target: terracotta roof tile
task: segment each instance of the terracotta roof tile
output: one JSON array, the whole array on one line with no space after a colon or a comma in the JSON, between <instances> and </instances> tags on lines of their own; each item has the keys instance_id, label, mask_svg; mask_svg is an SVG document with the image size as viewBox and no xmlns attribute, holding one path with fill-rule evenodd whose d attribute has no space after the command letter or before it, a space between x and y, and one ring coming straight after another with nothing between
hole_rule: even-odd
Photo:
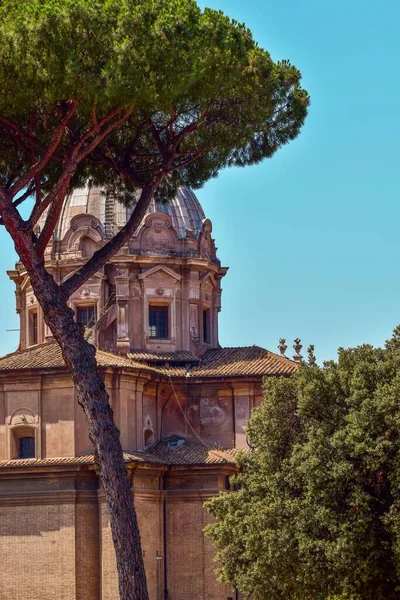
<instances>
[{"instance_id":1,"label":"terracotta roof tile","mask_svg":"<svg viewBox=\"0 0 400 600\"><path fill-rule=\"evenodd\" d=\"M158 354L134 351L126 357L103 351L97 350L96 356L100 367L122 367L135 370L145 370L155 374L174 377L197 377L201 378L212 377L260 376L289 375L295 372L298 366L296 362L268 351L258 346L249 347L223 348L212 349L206 352L200 361L189 352L165 353ZM59 346L55 343L49 343L11 354L0 358L0 371L26 369L34 369L63 367L64 363ZM157 364L157 361L168 364Z\"/></svg>"},{"instance_id":2,"label":"terracotta roof tile","mask_svg":"<svg viewBox=\"0 0 400 600\"><path fill-rule=\"evenodd\" d=\"M185 440L176 436L169 436L164 438L154 445L147 452L124 452L124 459L126 463L137 462L151 464L169 465L210 464L234 464L237 451L236 449L221 450L214 448L208 448L198 443ZM5 468L40 467L69 466L91 465L95 464L94 455L89 454L84 456L74 457L57 457L41 459L20 459L0 461L0 469ZM174 447L169 447L169 443L176 440L183 440L182 445Z\"/></svg>"},{"instance_id":3,"label":"terracotta roof tile","mask_svg":"<svg viewBox=\"0 0 400 600\"><path fill-rule=\"evenodd\" d=\"M295 372L298 366L296 362L266 350L258 346L251 346L249 347L221 348L210 350L203 356L202 362L198 369L194 370L194 374L201 376L226 375L274 375L291 374Z\"/></svg>"},{"instance_id":4,"label":"terracotta roof tile","mask_svg":"<svg viewBox=\"0 0 400 600\"><path fill-rule=\"evenodd\" d=\"M33 347L22 351L17 351L0 358L0 370L11 370L61 367L65 366L59 345L53 341L42 345ZM96 357L99 365L105 367L125 367L142 369L144 365L131 360L125 357L108 352L97 350Z\"/></svg>"},{"instance_id":5,"label":"terracotta roof tile","mask_svg":"<svg viewBox=\"0 0 400 600\"><path fill-rule=\"evenodd\" d=\"M197 363L201 360L191 352L187 351L165 352L153 352L153 353L137 349L139 350L133 350L129 353L128 353L127 357L140 362L144 361L147 362L167 362L171 363L188 362L193 362Z\"/></svg>"},{"instance_id":6,"label":"terracotta roof tile","mask_svg":"<svg viewBox=\"0 0 400 600\"><path fill-rule=\"evenodd\" d=\"M203 357L199 365L194 366L188 370L186 367L176 367L172 366L161 369L164 375L179 377L187 376L203 378L208 377L247 376L262 376L289 375L294 373L298 367L297 363L287 358L276 354L257 346L252 346L248 347L226 348L210 349Z\"/></svg>"},{"instance_id":7,"label":"terracotta roof tile","mask_svg":"<svg viewBox=\"0 0 400 600\"><path fill-rule=\"evenodd\" d=\"M81 465L94 464L94 455L84 455L86 456L74 457L57 457L42 459L19 459L0 461L0 468L11 467L31 467L50 466L77 465L77 466Z\"/></svg>"},{"instance_id":8,"label":"terracotta roof tile","mask_svg":"<svg viewBox=\"0 0 400 600\"><path fill-rule=\"evenodd\" d=\"M196 442L191 441L175 435L171 435L163 438L153 446L147 450L147 455L154 456L160 459L166 464L182 465L209 464L235 464L236 449L220 449L213 447L209 447Z\"/></svg>"}]
</instances>

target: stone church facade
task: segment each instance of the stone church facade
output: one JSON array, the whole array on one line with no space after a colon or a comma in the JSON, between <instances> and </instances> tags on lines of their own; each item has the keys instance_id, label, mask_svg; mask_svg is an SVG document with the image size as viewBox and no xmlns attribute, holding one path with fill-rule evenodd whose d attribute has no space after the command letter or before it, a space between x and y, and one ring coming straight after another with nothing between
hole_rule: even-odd
<instances>
[{"instance_id":1,"label":"stone church facade","mask_svg":"<svg viewBox=\"0 0 400 600\"><path fill-rule=\"evenodd\" d=\"M221 348L218 341L218 317L221 306L221 281L227 271L218 261L210 224L193 192L183 187L168 204L152 203L139 229L126 245L69 300L90 341L96 345L99 370L105 382L120 434L138 517L151 600L234 600L238 595L216 579L213 547L201 533L209 518L202 505L209 497L229 488L236 450L247 447L244 426L253 408L261 402L264 376L290 376L297 367L296 362L259 347ZM106 507L82 413L58 347L50 335L22 264L7 273L15 284L16 306L20 319L20 345L17 351L0 359L0 595L1 600L114 600L118 598L116 569ZM129 208L96 188L87 187L74 191L66 200L61 218L46 253L46 265L57 281L66 279L129 219Z\"/></svg>"}]
</instances>

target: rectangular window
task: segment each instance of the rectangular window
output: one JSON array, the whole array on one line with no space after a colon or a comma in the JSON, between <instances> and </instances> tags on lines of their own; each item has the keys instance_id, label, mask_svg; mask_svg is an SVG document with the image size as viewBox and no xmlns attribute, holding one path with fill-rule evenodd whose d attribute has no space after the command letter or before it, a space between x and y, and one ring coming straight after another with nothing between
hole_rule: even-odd
<instances>
[{"instance_id":1,"label":"rectangular window","mask_svg":"<svg viewBox=\"0 0 400 600\"><path fill-rule=\"evenodd\" d=\"M32 342L33 344L37 344L38 342L38 315L37 313L33 313L32 316Z\"/></svg>"},{"instance_id":2,"label":"rectangular window","mask_svg":"<svg viewBox=\"0 0 400 600\"><path fill-rule=\"evenodd\" d=\"M210 310L208 309L204 309L203 312L203 342L206 343L210 343Z\"/></svg>"},{"instance_id":3,"label":"rectangular window","mask_svg":"<svg viewBox=\"0 0 400 600\"><path fill-rule=\"evenodd\" d=\"M29 331L29 345L34 345L38 344L38 315L37 311L29 311L28 319Z\"/></svg>"},{"instance_id":4,"label":"rectangular window","mask_svg":"<svg viewBox=\"0 0 400 600\"><path fill-rule=\"evenodd\" d=\"M96 308L93 304L88 306L77 306L77 322L81 324L85 327L92 327L95 325L97 318Z\"/></svg>"},{"instance_id":5,"label":"rectangular window","mask_svg":"<svg viewBox=\"0 0 400 600\"><path fill-rule=\"evenodd\" d=\"M149 305L149 338L155 338L168 339L168 306L163 306Z\"/></svg>"},{"instance_id":6,"label":"rectangular window","mask_svg":"<svg viewBox=\"0 0 400 600\"><path fill-rule=\"evenodd\" d=\"M19 439L19 459L30 458L35 458L35 441L34 437L24 437Z\"/></svg>"}]
</instances>

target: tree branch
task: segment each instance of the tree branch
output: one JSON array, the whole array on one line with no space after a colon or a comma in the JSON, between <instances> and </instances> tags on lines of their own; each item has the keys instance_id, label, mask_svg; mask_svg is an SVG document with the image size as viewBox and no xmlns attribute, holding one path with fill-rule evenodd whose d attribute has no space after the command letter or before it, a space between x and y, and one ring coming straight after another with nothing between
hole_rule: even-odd
<instances>
[{"instance_id":1,"label":"tree branch","mask_svg":"<svg viewBox=\"0 0 400 600\"><path fill-rule=\"evenodd\" d=\"M97 251L93 255L79 270L62 284L61 288L67 298L100 268L118 251L137 229L142 221L145 215L151 200L155 192L165 175L163 172L157 176L150 184L143 188L139 199L131 216L126 224L110 241Z\"/></svg>"},{"instance_id":2,"label":"tree branch","mask_svg":"<svg viewBox=\"0 0 400 600\"><path fill-rule=\"evenodd\" d=\"M78 103L77 101L70 101L70 107L57 127L53 135L50 143L45 152L44 156L15 183L10 189L14 197L20 190L21 190L37 175L42 171L51 159L61 140L64 133L64 130L68 122L76 110Z\"/></svg>"},{"instance_id":3,"label":"tree branch","mask_svg":"<svg viewBox=\"0 0 400 600\"><path fill-rule=\"evenodd\" d=\"M71 178L80 162L85 158L116 128L129 117L135 107L132 104L124 114L110 123L108 122L114 117L120 113L125 107L117 107L111 111L98 123L99 127L109 123L102 133L97 134L84 150L81 149L84 144L96 130L95 126L90 128L73 148L70 153L70 158L55 188L38 207L35 206L26 225L32 229L48 206L50 207L44 226L36 243L36 251L39 256L42 256L54 230L61 212L65 196L68 190Z\"/></svg>"},{"instance_id":4,"label":"tree branch","mask_svg":"<svg viewBox=\"0 0 400 600\"><path fill-rule=\"evenodd\" d=\"M186 159L177 165L169 169L168 172L172 172L188 165L192 163L200 157L205 152L205 148L202 148L197 151L196 151L194 155L189 158Z\"/></svg>"},{"instance_id":5,"label":"tree branch","mask_svg":"<svg viewBox=\"0 0 400 600\"><path fill-rule=\"evenodd\" d=\"M23 221L17 209L13 204L12 199L13 197L11 192L0 186L0 212L2 223L6 228L14 242L16 250L21 260L27 268L34 268L37 263L37 257L32 243L32 239L29 233L25 232L21 226Z\"/></svg>"},{"instance_id":6,"label":"tree branch","mask_svg":"<svg viewBox=\"0 0 400 600\"><path fill-rule=\"evenodd\" d=\"M90 156L89 160L95 164L102 164L106 166L111 169L115 169L116 172L120 175L122 179L133 182L136 186L142 188L145 186L146 182L138 176L137 172L132 169L129 164L125 164L130 162L125 160L123 161L125 166L122 166L115 161L112 157L108 157L102 153L96 158L95 156Z\"/></svg>"},{"instance_id":7,"label":"tree branch","mask_svg":"<svg viewBox=\"0 0 400 600\"><path fill-rule=\"evenodd\" d=\"M13 206L16 207L23 203L25 200L31 196L33 192L34 186L31 184L24 193L13 201Z\"/></svg>"},{"instance_id":8,"label":"tree branch","mask_svg":"<svg viewBox=\"0 0 400 600\"><path fill-rule=\"evenodd\" d=\"M42 152L46 152L46 147L39 142L32 136L26 133L21 129L12 121L0 113L0 122L4 123L8 129L10 129L15 137L19 137L24 140L27 145L37 149Z\"/></svg>"},{"instance_id":9,"label":"tree branch","mask_svg":"<svg viewBox=\"0 0 400 600\"><path fill-rule=\"evenodd\" d=\"M151 130L152 136L158 147L161 154L162 152L162 155L165 151L165 148L160 137L159 132L152 119L148 119L148 126L149 124Z\"/></svg>"},{"instance_id":10,"label":"tree branch","mask_svg":"<svg viewBox=\"0 0 400 600\"><path fill-rule=\"evenodd\" d=\"M84 158L88 153L92 151L92 145L97 146L95 143L99 136L102 136L100 140L101 141L117 126L129 117L133 110L134 106L132 105L122 118L118 119L106 129L106 133L100 134L101 126L105 125L124 110L125 106L120 106L116 107L107 113L98 123L97 118L94 125L89 128L73 148L71 156L76 157L85 143L94 133L98 134L92 142L91 145L82 158Z\"/></svg>"}]
</instances>

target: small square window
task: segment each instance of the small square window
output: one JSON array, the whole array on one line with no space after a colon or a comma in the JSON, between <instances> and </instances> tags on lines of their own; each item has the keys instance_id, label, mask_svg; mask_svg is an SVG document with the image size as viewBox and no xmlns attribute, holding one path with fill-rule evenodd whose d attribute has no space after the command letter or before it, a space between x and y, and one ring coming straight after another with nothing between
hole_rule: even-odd
<instances>
[{"instance_id":1,"label":"small square window","mask_svg":"<svg viewBox=\"0 0 400 600\"><path fill-rule=\"evenodd\" d=\"M168 339L168 306L149 305L149 337L152 338L164 339Z\"/></svg>"}]
</instances>

